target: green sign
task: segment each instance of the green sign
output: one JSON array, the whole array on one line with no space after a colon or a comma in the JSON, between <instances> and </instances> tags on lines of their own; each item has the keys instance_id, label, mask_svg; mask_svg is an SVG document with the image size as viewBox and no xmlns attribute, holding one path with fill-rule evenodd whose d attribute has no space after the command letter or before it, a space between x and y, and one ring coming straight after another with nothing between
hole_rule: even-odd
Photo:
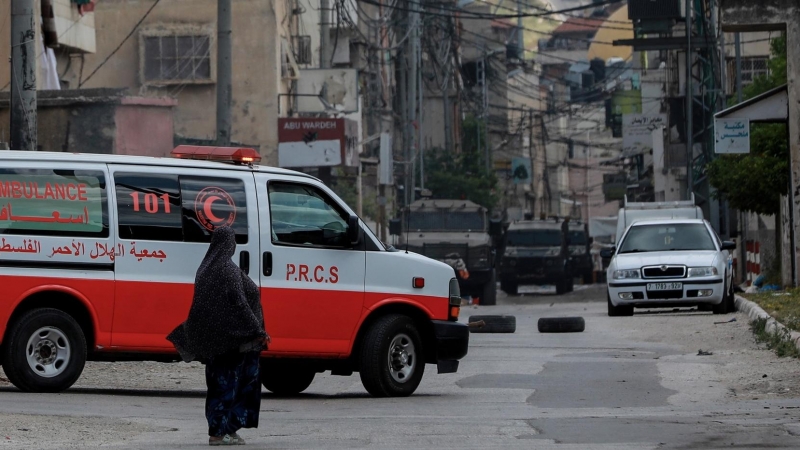
<instances>
[{"instance_id":1,"label":"green sign","mask_svg":"<svg viewBox=\"0 0 800 450\"><path fill-rule=\"evenodd\" d=\"M0 174L0 228L18 230L97 233L103 230L102 203L104 185L101 181L102 173L97 176L58 175L48 170L46 174L37 173L29 174Z\"/></svg>"}]
</instances>

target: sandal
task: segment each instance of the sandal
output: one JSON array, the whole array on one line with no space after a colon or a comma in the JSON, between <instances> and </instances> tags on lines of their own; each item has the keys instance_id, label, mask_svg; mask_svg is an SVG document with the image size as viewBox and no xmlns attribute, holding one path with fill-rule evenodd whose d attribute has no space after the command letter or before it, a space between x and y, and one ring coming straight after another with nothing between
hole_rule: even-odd
<instances>
[{"instance_id":1,"label":"sandal","mask_svg":"<svg viewBox=\"0 0 800 450\"><path fill-rule=\"evenodd\" d=\"M212 446L235 445L244 445L245 441L235 433L232 435L227 434L218 439L213 439L211 436L209 439L209 445Z\"/></svg>"}]
</instances>

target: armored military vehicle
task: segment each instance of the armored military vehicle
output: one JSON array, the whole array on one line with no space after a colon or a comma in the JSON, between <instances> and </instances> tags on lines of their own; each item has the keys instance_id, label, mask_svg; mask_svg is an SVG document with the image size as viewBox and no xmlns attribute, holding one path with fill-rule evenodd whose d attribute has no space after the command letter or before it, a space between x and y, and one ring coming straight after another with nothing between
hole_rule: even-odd
<instances>
[{"instance_id":1,"label":"armored military vehicle","mask_svg":"<svg viewBox=\"0 0 800 450\"><path fill-rule=\"evenodd\" d=\"M510 224L505 234L505 249L500 266L500 275L501 289L509 295L518 295L519 285L555 285L557 294L572 291L574 283L574 271L570 255L568 222L557 219L548 220L527 220L514 222Z\"/></svg>"},{"instance_id":2,"label":"armored military vehicle","mask_svg":"<svg viewBox=\"0 0 800 450\"><path fill-rule=\"evenodd\" d=\"M568 226L569 231L568 234L570 258L574 275L582 278L584 284L589 284L594 282L594 266L591 251L592 240L589 236L587 223L582 223L571 220Z\"/></svg>"},{"instance_id":3,"label":"armored military vehicle","mask_svg":"<svg viewBox=\"0 0 800 450\"><path fill-rule=\"evenodd\" d=\"M455 270L462 295L477 297L482 305L496 305L496 274L495 263L497 242L502 234L502 221L490 219L488 209L468 200L434 199L425 198L414 202L403 210L400 217L390 222L390 233L398 237L397 248L412 251L451 264Z\"/></svg>"}]
</instances>

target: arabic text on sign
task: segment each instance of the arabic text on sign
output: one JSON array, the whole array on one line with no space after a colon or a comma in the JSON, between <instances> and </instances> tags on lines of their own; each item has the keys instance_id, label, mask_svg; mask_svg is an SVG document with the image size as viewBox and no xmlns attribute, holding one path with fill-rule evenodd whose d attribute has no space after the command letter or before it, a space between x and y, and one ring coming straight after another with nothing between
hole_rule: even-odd
<instances>
[{"instance_id":1,"label":"arabic text on sign","mask_svg":"<svg viewBox=\"0 0 800 450\"><path fill-rule=\"evenodd\" d=\"M12 204L8 204L1 209L0 210L0 221L24 222L41 223L61 223L84 224L89 224L89 217L88 208L84 207L84 214L77 217L71 215L68 217L62 217L58 211L53 211L49 217L33 216L26 216L14 215L12 212Z\"/></svg>"},{"instance_id":2,"label":"arabic text on sign","mask_svg":"<svg viewBox=\"0 0 800 450\"><path fill-rule=\"evenodd\" d=\"M131 247L130 254L137 258L137 261L141 261L145 258L155 258L161 262L168 257L163 250L159 250L151 251L146 249L141 251L137 251L135 246L135 242L131 242Z\"/></svg>"},{"instance_id":3,"label":"arabic text on sign","mask_svg":"<svg viewBox=\"0 0 800 450\"><path fill-rule=\"evenodd\" d=\"M41 243L36 240L32 240L24 239L21 246L14 246L10 243L4 238L0 242L0 252L13 253L31 253L36 254L40 252L41 248Z\"/></svg>"}]
</instances>

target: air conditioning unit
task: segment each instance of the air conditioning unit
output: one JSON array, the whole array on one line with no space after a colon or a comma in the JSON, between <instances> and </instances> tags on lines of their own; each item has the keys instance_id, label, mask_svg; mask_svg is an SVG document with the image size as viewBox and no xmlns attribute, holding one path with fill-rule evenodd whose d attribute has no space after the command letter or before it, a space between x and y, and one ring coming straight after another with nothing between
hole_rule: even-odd
<instances>
[{"instance_id":1,"label":"air conditioning unit","mask_svg":"<svg viewBox=\"0 0 800 450\"><path fill-rule=\"evenodd\" d=\"M676 20L685 18L686 11L685 6L685 0L628 0L628 15L630 20L635 21L666 20Z\"/></svg>"}]
</instances>

